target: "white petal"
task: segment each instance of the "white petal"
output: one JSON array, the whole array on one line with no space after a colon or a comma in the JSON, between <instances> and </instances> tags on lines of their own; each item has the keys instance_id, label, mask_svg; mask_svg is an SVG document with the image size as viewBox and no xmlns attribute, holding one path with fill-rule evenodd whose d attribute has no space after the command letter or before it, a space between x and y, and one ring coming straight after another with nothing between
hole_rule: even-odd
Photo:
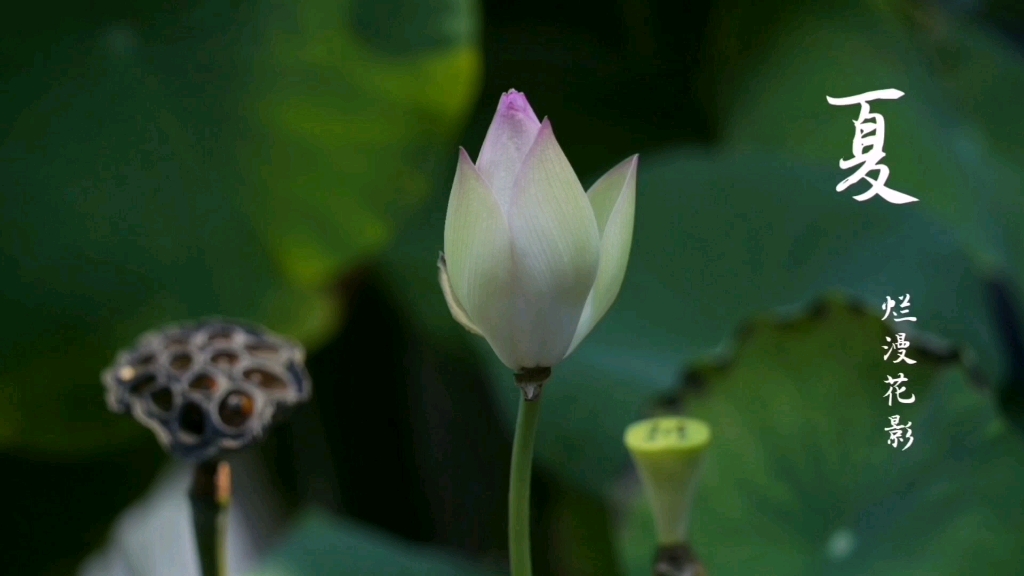
<instances>
[{"instance_id":1,"label":"white petal","mask_svg":"<svg viewBox=\"0 0 1024 576\"><path fill-rule=\"evenodd\" d=\"M497 110L486 135L477 159L476 167L489 186L507 216L516 176L540 129L540 122L523 94L513 90L501 96Z\"/></svg>"},{"instance_id":2,"label":"white petal","mask_svg":"<svg viewBox=\"0 0 1024 576\"><path fill-rule=\"evenodd\" d=\"M630 253L634 223L636 177L638 157L634 155L610 170L597 181L587 193L601 234L600 258L596 281L588 298L571 345L566 355L570 354L598 323L611 306L618 294L624 277Z\"/></svg>"},{"instance_id":3,"label":"white petal","mask_svg":"<svg viewBox=\"0 0 1024 576\"><path fill-rule=\"evenodd\" d=\"M479 336L483 336L482 331L474 325L454 294L449 279L445 257L442 252L438 260L439 276L439 281L444 296L450 312L455 320L461 324L468 331Z\"/></svg>"},{"instance_id":4,"label":"white petal","mask_svg":"<svg viewBox=\"0 0 1024 576\"><path fill-rule=\"evenodd\" d=\"M517 305L514 336L516 360L520 368L552 367L563 358L577 326L586 300L596 276L598 264L599 234L590 204L572 168L555 139L549 122L545 119L517 179L509 214L512 233Z\"/></svg>"},{"instance_id":5,"label":"white petal","mask_svg":"<svg viewBox=\"0 0 1024 576\"><path fill-rule=\"evenodd\" d=\"M496 200L475 168L465 150L460 148L459 160L446 215L444 238L444 250L446 269L453 300L459 303L471 326L486 338L501 360L512 368L510 357L514 303L512 299L512 246L508 224Z\"/></svg>"}]
</instances>

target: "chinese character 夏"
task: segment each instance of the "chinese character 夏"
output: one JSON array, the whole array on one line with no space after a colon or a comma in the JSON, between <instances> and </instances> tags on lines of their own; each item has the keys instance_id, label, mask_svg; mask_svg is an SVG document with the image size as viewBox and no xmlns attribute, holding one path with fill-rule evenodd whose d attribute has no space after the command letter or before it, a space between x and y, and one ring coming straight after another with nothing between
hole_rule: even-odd
<instances>
[{"instance_id":1,"label":"chinese character \u590f","mask_svg":"<svg viewBox=\"0 0 1024 576\"><path fill-rule=\"evenodd\" d=\"M894 204L903 204L917 201L918 199L884 186L889 174L889 168L880 162L885 155L882 149L884 144L885 130L884 118L879 114L870 112L869 101L880 99L892 100L900 98L904 93L894 88L867 92L854 96L839 98L826 97L829 104L837 106L860 104L860 112L858 118L854 121L855 131L852 147L853 158L847 160L841 159L839 165L843 170L856 166L861 165L853 174L841 181L836 188L836 192L842 192L850 186L862 180L867 180L873 186L865 192L853 198L858 201L865 201L877 195ZM877 172L877 180L867 175L872 172Z\"/></svg>"}]
</instances>

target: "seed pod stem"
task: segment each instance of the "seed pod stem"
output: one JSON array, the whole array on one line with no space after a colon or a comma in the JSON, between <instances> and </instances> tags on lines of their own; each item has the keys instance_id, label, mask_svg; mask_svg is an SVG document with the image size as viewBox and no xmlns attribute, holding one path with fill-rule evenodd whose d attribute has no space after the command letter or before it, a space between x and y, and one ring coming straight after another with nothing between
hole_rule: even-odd
<instances>
[{"instance_id":1,"label":"seed pod stem","mask_svg":"<svg viewBox=\"0 0 1024 576\"><path fill-rule=\"evenodd\" d=\"M653 564L652 571L652 576L707 576L707 571L696 556L689 544L664 545L659 547Z\"/></svg>"},{"instance_id":2,"label":"seed pod stem","mask_svg":"<svg viewBox=\"0 0 1024 576\"><path fill-rule=\"evenodd\" d=\"M232 489L231 471L228 463L221 460L213 459L197 463L194 469L193 481L189 492L196 543L202 576L228 576L227 546L228 512Z\"/></svg>"}]
</instances>

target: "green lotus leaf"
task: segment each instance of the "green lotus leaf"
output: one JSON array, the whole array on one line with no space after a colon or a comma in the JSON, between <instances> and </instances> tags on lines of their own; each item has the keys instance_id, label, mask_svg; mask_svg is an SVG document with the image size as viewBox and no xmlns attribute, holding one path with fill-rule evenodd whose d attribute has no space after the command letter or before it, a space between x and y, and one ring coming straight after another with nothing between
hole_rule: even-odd
<instances>
[{"instance_id":1,"label":"green lotus leaf","mask_svg":"<svg viewBox=\"0 0 1024 576\"><path fill-rule=\"evenodd\" d=\"M315 509L304 513L277 549L272 551L263 566L252 576L311 576L328 574L340 576L350 575L401 576L497 576L500 570L480 566L437 550L405 542L376 530L350 521L338 519Z\"/></svg>"},{"instance_id":2,"label":"green lotus leaf","mask_svg":"<svg viewBox=\"0 0 1024 576\"><path fill-rule=\"evenodd\" d=\"M395 226L430 190L438 154L448 153L475 97L480 74L476 5L467 0L386 3L303 0L295 3L246 2L231 8L211 2L140 29L124 24L66 40L5 84L0 96L7 134L0 146L0 172L5 182L0 207L0 281L4 285L0 335L0 448L46 452L53 456L112 450L147 432L127 418L106 412L98 376L120 347L129 346L139 333L164 323L215 314L249 320L301 339L312 350L335 331L345 305L332 285L362 259L383 248Z\"/></svg>"},{"instance_id":3,"label":"green lotus leaf","mask_svg":"<svg viewBox=\"0 0 1024 576\"><path fill-rule=\"evenodd\" d=\"M987 391L978 387L956 355L930 349L923 334L907 355L918 361L914 366L883 361L881 343L902 325L882 323L873 312L832 300L814 308L814 314L788 319L760 318L748 326L732 359L693 367L683 390L684 411L711 424L714 436L692 513L692 543L710 573L718 575L778 574L885 575L1013 574L1024 557L1024 461L1020 457L1024 444L1000 416ZM619 552L627 574L649 574L655 546L653 523L646 503L639 497L629 505L619 535ZM915 397L913 403L888 402L886 377L900 372L909 378L903 398ZM892 447L887 429L894 414L911 429L914 440L908 447L905 434Z\"/></svg>"}]
</instances>

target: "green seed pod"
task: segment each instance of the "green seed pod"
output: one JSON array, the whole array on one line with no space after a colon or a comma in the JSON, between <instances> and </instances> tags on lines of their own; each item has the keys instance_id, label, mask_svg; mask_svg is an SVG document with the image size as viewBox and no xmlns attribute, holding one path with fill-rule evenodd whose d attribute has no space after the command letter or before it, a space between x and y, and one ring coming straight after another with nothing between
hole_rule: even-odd
<instances>
[{"instance_id":1,"label":"green seed pod","mask_svg":"<svg viewBox=\"0 0 1024 576\"><path fill-rule=\"evenodd\" d=\"M690 511L705 453L711 439L711 429L704 421L676 416L669 416L642 420L627 427L624 434L624 442L636 466L654 516L659 546L663 547L684 544L687 540Z\"/></svg>"}]
</instances>

